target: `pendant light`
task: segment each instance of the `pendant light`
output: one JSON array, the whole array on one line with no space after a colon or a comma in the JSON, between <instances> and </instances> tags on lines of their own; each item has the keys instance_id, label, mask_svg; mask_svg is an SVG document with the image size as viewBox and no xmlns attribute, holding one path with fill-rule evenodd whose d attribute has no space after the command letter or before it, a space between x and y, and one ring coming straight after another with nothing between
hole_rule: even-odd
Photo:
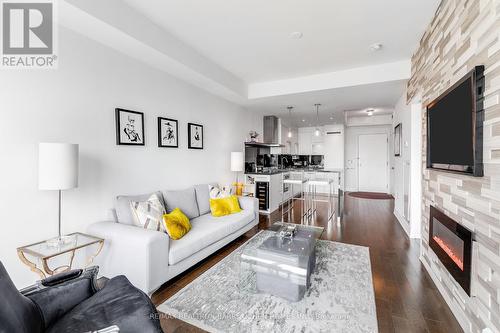
<instances>
[{"instance_id":1,"label":"pendant light","mask_svg":"<svg viewBox=\"0 0 500 333\"><path fill-rule=\"evenodd\" d=\"M321 104L315 104L316 110L316 123L315 136L320 136L319 121L319 106L321 106Z\"/></svg>"},{"instance_id":2,"label":"pendant light","mask_svg":"<svg viewBox=\"0 0 500 333\"><path fill-rule=\"evenodd\" d=\"M291 127L292 123L291 112L293 108L293 106L289 106L287 107L289 114L289 123L288 138L292 138L292 132Z\"/></svg>"}]
</instances>

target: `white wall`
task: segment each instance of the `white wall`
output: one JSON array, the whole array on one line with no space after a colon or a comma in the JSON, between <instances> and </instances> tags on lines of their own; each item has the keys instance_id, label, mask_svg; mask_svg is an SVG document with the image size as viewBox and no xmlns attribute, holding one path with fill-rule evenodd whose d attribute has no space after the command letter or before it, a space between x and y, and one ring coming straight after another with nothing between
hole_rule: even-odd
<instances>
[{"instance_id":1,"label":"white wall","mask_svg":"<svg viewBox=\"0 0 500 333\"><path fill-rule=\"evenodd\" d=\"M415 96L411 103L410 117L411 121L410 157L411 163L410 178L410 228L409 232L411 238L421 238L422 222L422 142L423 138L421 134L422 132L422 116L423 110L420 96Z\"/></svg>"},{"instance_id":2,"label":"white wall","mask_svg":"<svg viewBox=\"0 0 500 333\"><path fill-rule=\"evenodd\" d=\"M80 184L78 188L63 193L63 232L85 231L87 224L106 218L107 209L113 205L113 199L117 194L140 193L161 189L174 189L211 181L230 181L235 176L229 172L230 151L243 150L243 142L249 130L254 129L262 133L261 117L255 116L241 108L74 33L64 28L60 28L59 45L59 69L49 71L2 71L0 78L0 157L0 233L2 237L0 244L0 257L19 288L34 282L38 277L19 261L16 255L16 247L55 236L57 232L57 192L37 190L37 143L43 141L80 143ZM146 147L116 146L115 141L114 107L119 107L145 112ZM157 115L179 119L180 149L170 149L157 147ZM205 150L187 150L187 122L204 124Z\"/></svg>"},{"instance_id":3,"label":"white wall","mask_svg":"<svg viewBox=\"0 0 500 333\"><path fill-rule=\"evenodd\" d=\"M400 222L403 228L409 235L409 228L410 216L409 212L410 202L410 185L411 169L410 165L411 159L411 106L406 104L406 90L396 104L393 116L393 128L400 123L402 124L401 156L395 156L393 165L394 169L393 185L395 201L394 209L394 213ZM391 146L391 154L394 155L394 146Z\"/></svg>"},{"instance_id":4,"label":"white wall","mask_svg":"<svg viewBox=\"0 0 500 333\"><path fill-rule=\"evenodd\" d=\"M389 144L388 155L389 167L393 165L393 151L391 148L393 144L392 126L388 125L379 125L375 126L354 126L345 128L345 191L358 191L358 136L364 134L387 134L389 141L388 146ZM391 188L391 183L390 170L388 167L388 172L389 188Z\"/></svg>"}]
</instances>

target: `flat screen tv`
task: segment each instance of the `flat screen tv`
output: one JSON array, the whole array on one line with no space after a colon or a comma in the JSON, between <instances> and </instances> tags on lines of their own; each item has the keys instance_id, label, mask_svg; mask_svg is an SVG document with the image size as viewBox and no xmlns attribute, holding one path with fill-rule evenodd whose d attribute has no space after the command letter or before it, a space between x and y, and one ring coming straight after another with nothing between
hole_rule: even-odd
<instances>
[{"instance_id":1,"label":"flat screen tv","mask_svg":"<svg viewBox=\"0 0 500 333\"><path fill-rule=\"evenodd\" d=\"M483 176L483 164L482 160L483 148L483 125L484 115L483 102L484 80L484 66L476 66L475 68L427 106L427 168L463 173L479 177Z\"/></svg>"}]
</instances>

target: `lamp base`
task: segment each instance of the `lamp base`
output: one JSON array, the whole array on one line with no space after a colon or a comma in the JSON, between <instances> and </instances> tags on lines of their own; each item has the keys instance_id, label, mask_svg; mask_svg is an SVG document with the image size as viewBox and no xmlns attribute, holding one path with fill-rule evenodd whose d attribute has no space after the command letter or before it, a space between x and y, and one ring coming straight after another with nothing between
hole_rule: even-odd
<instances>
[{"instance_id":1,"label":"lamp base","mask_svg":"<svg viewBox=\"0 0 500 333\"><path fill-rule=\"evenodd\" d=\"M58 247L74 242L76 238L75 237L74 235L69 235L67 236L62 236L56 237L46 241L46 244L50 247Z\"/></svg>"}]
</instances>

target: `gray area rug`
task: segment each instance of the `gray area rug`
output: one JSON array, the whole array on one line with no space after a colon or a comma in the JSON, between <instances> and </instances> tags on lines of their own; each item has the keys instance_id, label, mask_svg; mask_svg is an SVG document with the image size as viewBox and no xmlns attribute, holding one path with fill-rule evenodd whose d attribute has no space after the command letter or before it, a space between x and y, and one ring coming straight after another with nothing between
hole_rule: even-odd
<instances>
[{"instance_id":1,"label":"gray area rug","mask_svg":"<svg viewBox=\"0 0 500 333\"><path fill-rule=\"evenodd\" d=\"M249 292L240 281L240 257L243 246L259 246L264 239L275 233L268 231L262 231L251 239L244 245L232 253L158 307L158 310L210 332L339 332L346 333L378 331L369 252L367 247L358 246L322 240L318 241L316 247L316 266L311 279L311 286L307 291L303 299L298 302L290 302L274 296Z\"/></svg>"}]
</instances>

